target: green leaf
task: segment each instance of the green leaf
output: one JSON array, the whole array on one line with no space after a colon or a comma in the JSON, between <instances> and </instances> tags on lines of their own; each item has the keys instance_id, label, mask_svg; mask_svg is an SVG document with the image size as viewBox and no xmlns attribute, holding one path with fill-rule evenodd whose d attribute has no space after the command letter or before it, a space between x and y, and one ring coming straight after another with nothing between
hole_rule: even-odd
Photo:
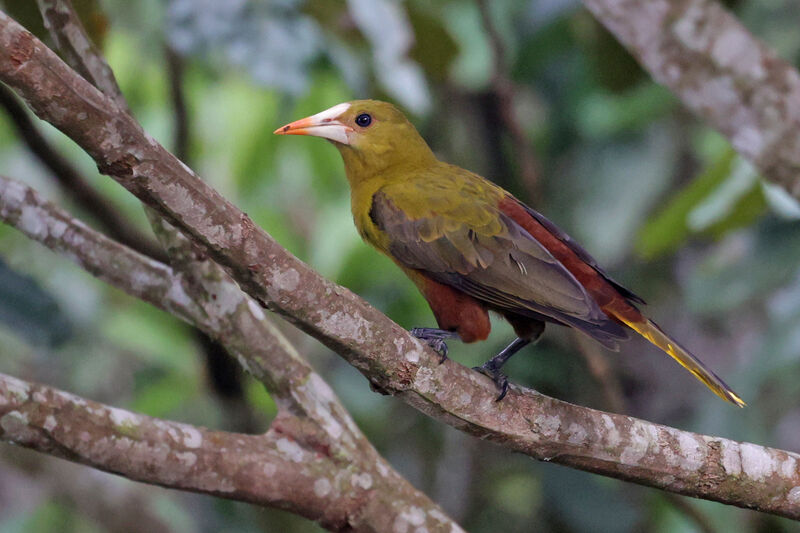
<instances>
[{"instance_id":1,"label":"green leaf","mask_svg":"<svg viewBox=\"0 0 800 533\"><path fill-rule=\"evenodd\" d=\"M637 253L646 259L652 259L674 251L692 236L706 236L717 239L734 229L752 224L765 210L766 202L757 176L748 163L741 160L731 148L727 148L718 158L688 185L667 202L666 206L647 222L638 235L636 246Z\"/></svg>"},{"instance_id":2,"label":"green leaf","mask_svg":"<svg viewBox=\"0 0 800 533\"><path fill-rule=\"evenodd\" d=\"M130 408L134 411L144 413L150 416L168 418L190 401L192 395L198 392L196 381L184 375L150 368L136 375L136 385L135 398Z\"/></svg>"},{"instance_id":3,"label":"green leaf","mask_svg":"<svg viewBox=\"0 0 800 533\"><path fill-rule=\"evenodd\" d=\"M588 65L593 78L604 88L615 93L623 92L634 87L648 77L641 66L628 50L619 43L618 39L587 12L580 12L578 16L578 42L581 46L588 59Z\"/></svg>"},{"instance_id":4,"label":"green leaf","mask_svg":"<svg viewBox=\"0 0 800 533\"><path fill-rule=\"evenodd\" d=\"M188 375L195 375L197 371L195 354L196 349L185 325L163 312L139 301L134 301L129 305L118 307L98 324L101 329L110 340L122 349L128 350L141 361Z\"/></svg>"},{"instance_id":5,"label":"green leaf","mask_svg":"<svg viewBox=\"0 0 800 533\"><path fill-rule=\"evenodd\" d=\"M597 139L604 139L631 130L643 128L659 117L665 114L675 106L676 101L669 91L661 86L651 82L641 84L621 94L616 94L608 92L592 92L580 102L576 117L578 128L586 137Z\"/></svg>"},{"instance_id":6,"label":"green leaf","mask_svg":"<svg viewBox=\"0 0 800 533\"><path fill-rule=\"evenodd\" d=\"M750 225L764 213L767 204L765 198L762 188L757 184L753 187L734 204L726 217L716 222L707 229L708 234L717 240L732 230Z\"/></svg>"},{"instance_id":7,"label":"green leaf","mask_svg":"<svg viewBox=\"0 0 800 533\"><path fill-rule=\"evenodd\" d=\"M669 201L665 207L645 224L639 234L636 245L636 251L644 258L651 259L675 250L690 236L690 230L687 224L687 218L692 209L716 188L729 174L733 164L735 154L732 150L728 150L714 163Z\"/></svg>"}]
</instances>

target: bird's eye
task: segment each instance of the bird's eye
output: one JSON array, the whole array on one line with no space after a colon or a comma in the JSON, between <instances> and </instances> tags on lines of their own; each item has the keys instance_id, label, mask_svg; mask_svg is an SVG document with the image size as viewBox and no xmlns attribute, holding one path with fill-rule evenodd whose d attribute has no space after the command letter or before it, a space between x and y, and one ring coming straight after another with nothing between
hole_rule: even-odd
<instances>
[{"instance_id":1,"label":"bird's eye","mask_svg":"<svg viewBox=\"0 0 800 533\"><path fill-rule=\"evenodd\" d=\"M355 121L357 125L363 128L368 127L372 121L372 117L366 113L362 113L356 117Z\"/></svg>"}]
</instances>

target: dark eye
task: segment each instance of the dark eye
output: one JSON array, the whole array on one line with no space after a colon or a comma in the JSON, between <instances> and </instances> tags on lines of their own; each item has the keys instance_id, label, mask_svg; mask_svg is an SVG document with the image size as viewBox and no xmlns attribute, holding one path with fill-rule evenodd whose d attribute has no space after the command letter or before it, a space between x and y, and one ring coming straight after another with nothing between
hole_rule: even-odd
<instances>
[{"instance_id":1,"label":"dark eye","mask_svg":"<svg viewBox=\"0 0 800 533\"><path fill-rule=\"evenodd\" d=\"M356 117L355 121L357 125L363 128L368 127L372 121L372 117L366 113L362 113Z\"/></svg>"}]
</instances>

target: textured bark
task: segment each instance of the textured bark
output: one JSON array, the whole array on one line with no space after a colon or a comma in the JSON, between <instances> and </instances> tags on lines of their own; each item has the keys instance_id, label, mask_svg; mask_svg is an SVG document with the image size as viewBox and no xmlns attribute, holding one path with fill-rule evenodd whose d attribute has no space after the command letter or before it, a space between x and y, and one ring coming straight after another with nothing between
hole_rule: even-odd
<instances>
[{"instance_id":1,"label":"textured bark","mask_svg":"<svg viewBox=\"0 0 800 533\"><path fill-rule=\"evenodd\" d=\"M122 243L155 259L163 260L166 256L153 240L135 229L115 208L110 202L92 187L73 164L55 149L35 124L27 109L9 89L0 84L0 104L16 128L19 135L37 159L47 168L69 196L83 209L90 213L96 221L100 223L107 233Z\"/></svg>"},{"instance_id":2,"label":"textured bark","mask_svg":"<svg viewBox=\"0 0 800 533\"><path fill-rule=\"evenodd\" d=\"M107 437L101 428L76 441L75 435L61 437L60 456L139 480L172 487L199 491L286 509L323 523L334 531L349 527L357 531L382 531L396 527L424 525L430 531L457 531L461 530L440 508L401 477L369 443L324 380L313 370L265 316L261 308L241 291L215 263L198 259L175 233L166 231L161 235L171 254L176 254L178 272L117 243L77 221L21 183L0 177L0 219L73 261L94 275L135 297L140 298L191 323L222 343L244 368L265 384L279 406L279 414L267 435L281 436L277 446L320 457L316 467L326 476L327 481L312 480L321 494L311 501L305 502L306 492L298 492L294 484L306 482L304 456L297 455L295 473L286 465L280 475L298 477L284 480L284 492L263 492L256 474L240 482L238 491L227 496L214 490L200 490L194 486L168 482L157 476L146 477L138 464L124 463L124 467L114 466L125 459L122 448L104 447L101 460L77 447L81 444L100 447ZM14 434L0 434L0 438L49 453L48 439L19 442ZM52 403L57 396L42 395L31 398L43 404L43 409L56 409L54 423L62 420L61 407ZM240 474L229 468L204 473L224 485ZM340 483L334 495L328 482L344 477L356 479L351 490ZM153 453L159 441L156 434L141 449L143 462L148 449ZM161 468L168 470L176 466L159 454L151 459ZM5 415L18 410L15 406L4 412L2 390L0 382L0 428ZM71 432L85 431L72 420L66 419ZM216 432L228 439L258 437ZM149 426L152 419L126 413ZM245 496L249 493L258 494L259 500ZM238 450L231 449L232 463ZM188 269L180 271L183 261Z\"/></svg>"},{"instance_id":3,"label":"textured bark","mask_svg":"<svg viewBox=\"0 0 800 533\"><path fill-rule=\"evenodd\" d=\"M766 178L782 186L796 198L800 197L800 75L793 67L755 37L730 13L715 0L584 0L585 5L631 52L658 82L670 88L688 108L727 137L738 152L756 165Z\"/></svg>"},{"instance_id":4,"label":"textured bark","mask_svg":"<svg viewBox=\"0 0 800 533\"><path fill-rule=\"evenodd\" d=\"M221 432L148 417L90 401L62 391L0 374L0 439L103 470L153 484L285 509L318 521L330 530L381 532L425 528L429 531L461 531L439 509L427 507L424 496L417 500L406 497L407 483L392 470L361 471L349 464L347 459L325 449L314 449L296 441L282 431L287 426L275 426L262 436Z\"/></svg>"},{"instance_id":5,"label":"textured bark","mask_svg":"<svg viewBox=\"0 0 800 533\"><path fill-rule=\"evenodd\" d=\"M64 56L67 62L75 68L79 74L102 92L111 98L123 109L128 110L126 101L119 87L112 70L95 44L87 34L79 20L70 0L37 0L44 24L55 41L58 48Z\"/></svg>"},{"instance_id":6,"label":"textured bark","mask_svg":"<svg viewBox=\"0 0 800 533\"><path fill-rule=\"evenodd\" d=\"M461 430L538 458L671 491L800 519L800 475L797 468L798 455L784 451L685 432L624 416L604 413L555 400L531 391L513 387L504 402L495 402L496 388L488 379L450 360L438 366L438 356L351 292L325 280L281 247L268 235L143 132L131 117L75 74L35 38L6 17L0 16L0 79L17 90L41 117L62 130L94 157L99 168L157 210L229 271L249 294L331 347L367 376L373 383L426 413Z\"/></svg>"}]
</instances>

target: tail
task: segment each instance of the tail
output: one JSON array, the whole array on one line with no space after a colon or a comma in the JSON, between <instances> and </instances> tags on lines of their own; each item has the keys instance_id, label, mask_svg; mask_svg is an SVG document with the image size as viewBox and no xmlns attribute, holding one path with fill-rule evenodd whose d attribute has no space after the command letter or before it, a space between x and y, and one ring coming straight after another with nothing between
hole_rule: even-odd
<instances>
[{"instance_id":1,"label":"tail","mask_svg":"<svg viewBox=\"0 0 800 533\"><path fill-rule=\"evenodd\" d=\"M697 358L666 335L657 324L644 317L642 321L633 321L614 312L615 317L669 355L690 372L716 394L723 399L739 407L743 407L747 404L720 378L709 369Z\"/></svg>"}]
</instances>

